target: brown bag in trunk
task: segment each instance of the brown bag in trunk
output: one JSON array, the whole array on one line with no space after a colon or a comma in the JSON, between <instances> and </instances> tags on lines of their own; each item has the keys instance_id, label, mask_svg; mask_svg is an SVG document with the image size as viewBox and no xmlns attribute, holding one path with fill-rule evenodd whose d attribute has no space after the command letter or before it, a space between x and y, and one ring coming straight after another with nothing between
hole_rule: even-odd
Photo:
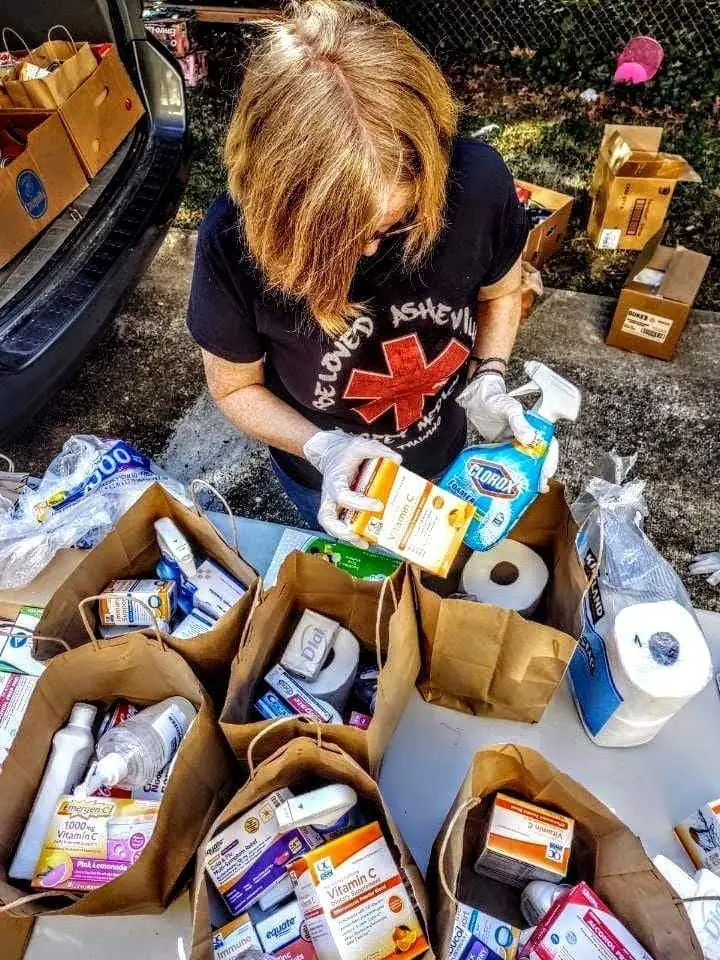
<instances>
[{"instance_id":1,"label":"brown bag in trunk","mask_svg":"<svg viewBox=\"0 0 720 960\"><path fill-rule=\"evenodd\" d=\"M236 755L244 760L250 741L272 721L253 719L253 704L263 684L263 676L279 661L292 629L303 610L307 608L331 617L352 632L365 650L370 651L380 670L375 713L368 729L364 730L344 724L327 724L322 727L323 738L340 746L374 775L378 773L384 752L398 724L414 686L419 667L418 634L411 586L404 566L383 584L356 579L318 557L295 552L283 562L276 585L262 597L252 616L247 637L233 663L225 705L221 714L221 726ZM293 735L302 733L297 723L294 729L283 728L263 739L259 749L267 756Z\"/></svg>"},{"instance_id":2,"label":"brown bag in trunk","mask_svg":"<svg viewBox=\"0 0 720 960\"><path fill-rule=\"evenodd\" d=\"M418 687L425 700L466 713L530 722L539 722L563 677L577 644L571 633L586 581L574 548L575 527L566 504L563 485L552 482L550 492L539 497L511 533L513 538L542 554L551 574L544 598L536 614L543 622L529 621L516 612L473 601L441 598L424 584L422 574L414 568L412 573L420 622L422 666Z\"/></svg>"},{"instance_id":3,"label":"brown bag in trunk","mask_svg":"<svg viewBox=\"0 0 720 960\"><path fill-rule=\"evenodd\" d=\"M50 29L47 42L28 52L19 65L17 74L21 74L23 63L43 70L60 62L47 76L30 79L9 78L4 82L7 94L15 107L54 110L61 106L93 73L98 65L88 42L75 43L70 36L69 41L51 39L54 28Z\"/></svg>"},{"instance_id":4,"label":"brown bag in trunk","mask_svg":"<svg viewBox=\"0 0 720 960\"><path fill-rule=\"evenodd\" d=\"M351 786L359 796L366 799L376 807L378 820L408 888L412 893L420 922L427 933L429 910L422 876L384 802L377 783L360 765L339 747L324 740L326 727L318 728L316 739L305 736L297 736L255 767L253 753L266 753L260 740L267 739L266 731L261 731L250 745L247 756L251 776L214 822L198 852L193 898L193 938L191 960L213 960L209 889L213 883L206 878L204 867L204 850L213 837L222 829L275 790L286 787L298 792L336 782ZM294 721L276 720L275 726L294 727ZM423 956L424 960L434 960L435 955L429 949ZM285 740L290 731L285 729Z\"/></svg>"},{"instance_id":5,"label":"brown bag in trunk","mask_svg":"<svg viewBox=\"0 0 720 960\"><path fill-rule=\"evenodd\" d=\"M232 774L232 760L207 695L187 663L163 643L138 633L100 643L89 643L51 659L40 679L0 776L0 903L11 908L0 913L4 922L15 922L14 937L20 943L29 917L50 913L77 915L150 913L162 911L183 888L192 858L223 803ZM176 695L185 697L198 708L198 715L183 740L163 798L152 837L139 859L124 875L70 903L67 895L46 894L16 906L11 905L29 893L9 880L7 872L31 808L49 755L54 733L66 723L74 703L79 701L109 704L119 697L145 706Z\"/></svg>"},{"instance_id":6,"label":"brown bag in trunk","mask_svg":"<svg viewBox=\"0 0 720 960\"><path fill-rule=\"evenodd\" d=\"M513 744L494 745L477 752L432 850L427 882L434 900L436 924L434 946L439 956L447 957L457 901L476 907L501 920L522 928L527 926L519 910L520 891L475 873L473 867L478 853L488 801L499 789L562 812L576 820L568 883L586 881L656 960L688 960L703 956L683 907L645 853L641 842L623 822L589 792L530 748Z\"/></svg>"},{"instance_id":7,"label":"brown bag in trunk","mask_svg":"<svg viewBox=\"0 0 720 960\"><path fill-rule=\"evenodd\" d=\"M97 595L114 579L123 578L154 577L154 569L160 555L153 523L162 516L170 517L200 551L217 562L247 587L247 592L235 606L217 621L213 629L192 639L182 640L163 633L164 642L188 661L217 703L223 702L231 662L237 651L258 583L257 575L236 549L225 543L210 520L176 500L158 484L153 484L120 519L113 530L76 565L57 588L46 606L37 630L38 634L63 637L72 647L87 642L88 637L78 605L88 597ZM43 656L43 644L38 644L38 652ZM51 649L44 656L57 652Z\"/></svg>"}]
</instances>

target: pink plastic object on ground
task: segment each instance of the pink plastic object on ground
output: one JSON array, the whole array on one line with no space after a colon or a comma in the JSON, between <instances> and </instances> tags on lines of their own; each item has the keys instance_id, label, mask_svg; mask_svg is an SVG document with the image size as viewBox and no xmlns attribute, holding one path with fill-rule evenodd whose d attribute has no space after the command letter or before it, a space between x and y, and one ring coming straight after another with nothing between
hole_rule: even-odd
<instances>
[{"instance_id":1,"label":"pink plastic object on ground","mask_svg":"<svg viewBox=\"0 0 720 960\"><path fill-rule=\"evenodd\" d=\"M646 36L639 36L631 39L618 57L616 70L613 82L637 84L646 82L655 76L663 63L664 53L662 45L652 37Z\"/></svg>"}]
</instances>

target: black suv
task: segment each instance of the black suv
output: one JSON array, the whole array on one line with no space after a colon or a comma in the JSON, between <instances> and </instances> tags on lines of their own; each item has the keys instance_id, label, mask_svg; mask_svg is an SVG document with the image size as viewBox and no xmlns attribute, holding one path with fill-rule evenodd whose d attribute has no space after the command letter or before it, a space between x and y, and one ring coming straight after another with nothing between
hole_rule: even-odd
<instances>
[{"instance_id":1,"label":"black suv","mask_svg":"<svg viewBox=\"0 0 720 960\"><path fill-rule=\"evenodd\" d=\"M182 76L171 55L146 32L141 17L141 0L0 0L0 24L13 27L33 46L43 42L51 25L63 23L75 38L93 42L114 41L147 112L89 187L37 238L0 271L0 437L8 436L42 405L74 367L152 259L178 207L186 179L189 147Z\"/></svg>"}]
</instances>

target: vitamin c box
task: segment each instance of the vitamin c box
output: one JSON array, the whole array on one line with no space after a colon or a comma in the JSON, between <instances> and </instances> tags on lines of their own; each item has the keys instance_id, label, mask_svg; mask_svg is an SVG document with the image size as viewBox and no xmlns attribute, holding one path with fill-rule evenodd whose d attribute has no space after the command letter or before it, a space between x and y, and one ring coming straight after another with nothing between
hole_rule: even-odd
<instances>
[{"instance_id":1,"label":"vitamin c box","mask_svg":"<svg viewBox=\"0 0 720 960\"><path fill-rule=\"evenodd\" d=\"M411 899L378 823L374 822L326 844L294 861L289 868L304 917L319 960L363 960L401 956L407 960L423 955L430 947L418 920Z\"/></svg>"},{"instance_id":2,"label":"vitamin c box","mask_svg":"<svg viewBox=\"0 0 720 960\"><path fill-rule=\"evenodd\" d=\"M566 877L570 856L575 822L569 817L499 792L493 802L482 847L475 865L476 872L496 879L516 887L523 887L532 880L562 881Z\"/></svg>"},{"instance_id":3,"label":"vitamin c box","mask_svg":"<svg viewBox=\"0 0 720 960\"><path fill-rule=\"evenodd\" d=\"M345 517L355 533L402 558L440 576L447 575L475 513L475 508L458 497L411 472L389 459L367 460L360 472L353 489L384 504L382 515L366 511L345 511Z\"/></svg>"}]
</instances>

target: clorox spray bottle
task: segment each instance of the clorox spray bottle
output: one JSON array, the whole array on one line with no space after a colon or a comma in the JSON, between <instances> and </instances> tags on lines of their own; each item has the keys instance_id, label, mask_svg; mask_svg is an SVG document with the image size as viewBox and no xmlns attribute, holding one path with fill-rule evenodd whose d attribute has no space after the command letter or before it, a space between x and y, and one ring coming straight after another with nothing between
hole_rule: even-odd
<instances>
[{"instance_id":1,"label":"clorox spray bottle","mask_svg":"<svg viewBox=\"0 0 720 960\"><path fill-rule=\"evenodd\" d=\"M536 432L536 440L530 445L524 445L513 438L468 447L455 459L438 484L476 507L476 514L463 541L475 551L488 550L507 535L541 491L543 470L546 460L555 465L559 456L554 426L559 419L574 421L578 417L581 400L580 390L539 361L526 361L523 368L529 379L527 383L509 393L516 398L540 391L540 398L526 414L527 419Z\"/></svg>"}]
</instances>

